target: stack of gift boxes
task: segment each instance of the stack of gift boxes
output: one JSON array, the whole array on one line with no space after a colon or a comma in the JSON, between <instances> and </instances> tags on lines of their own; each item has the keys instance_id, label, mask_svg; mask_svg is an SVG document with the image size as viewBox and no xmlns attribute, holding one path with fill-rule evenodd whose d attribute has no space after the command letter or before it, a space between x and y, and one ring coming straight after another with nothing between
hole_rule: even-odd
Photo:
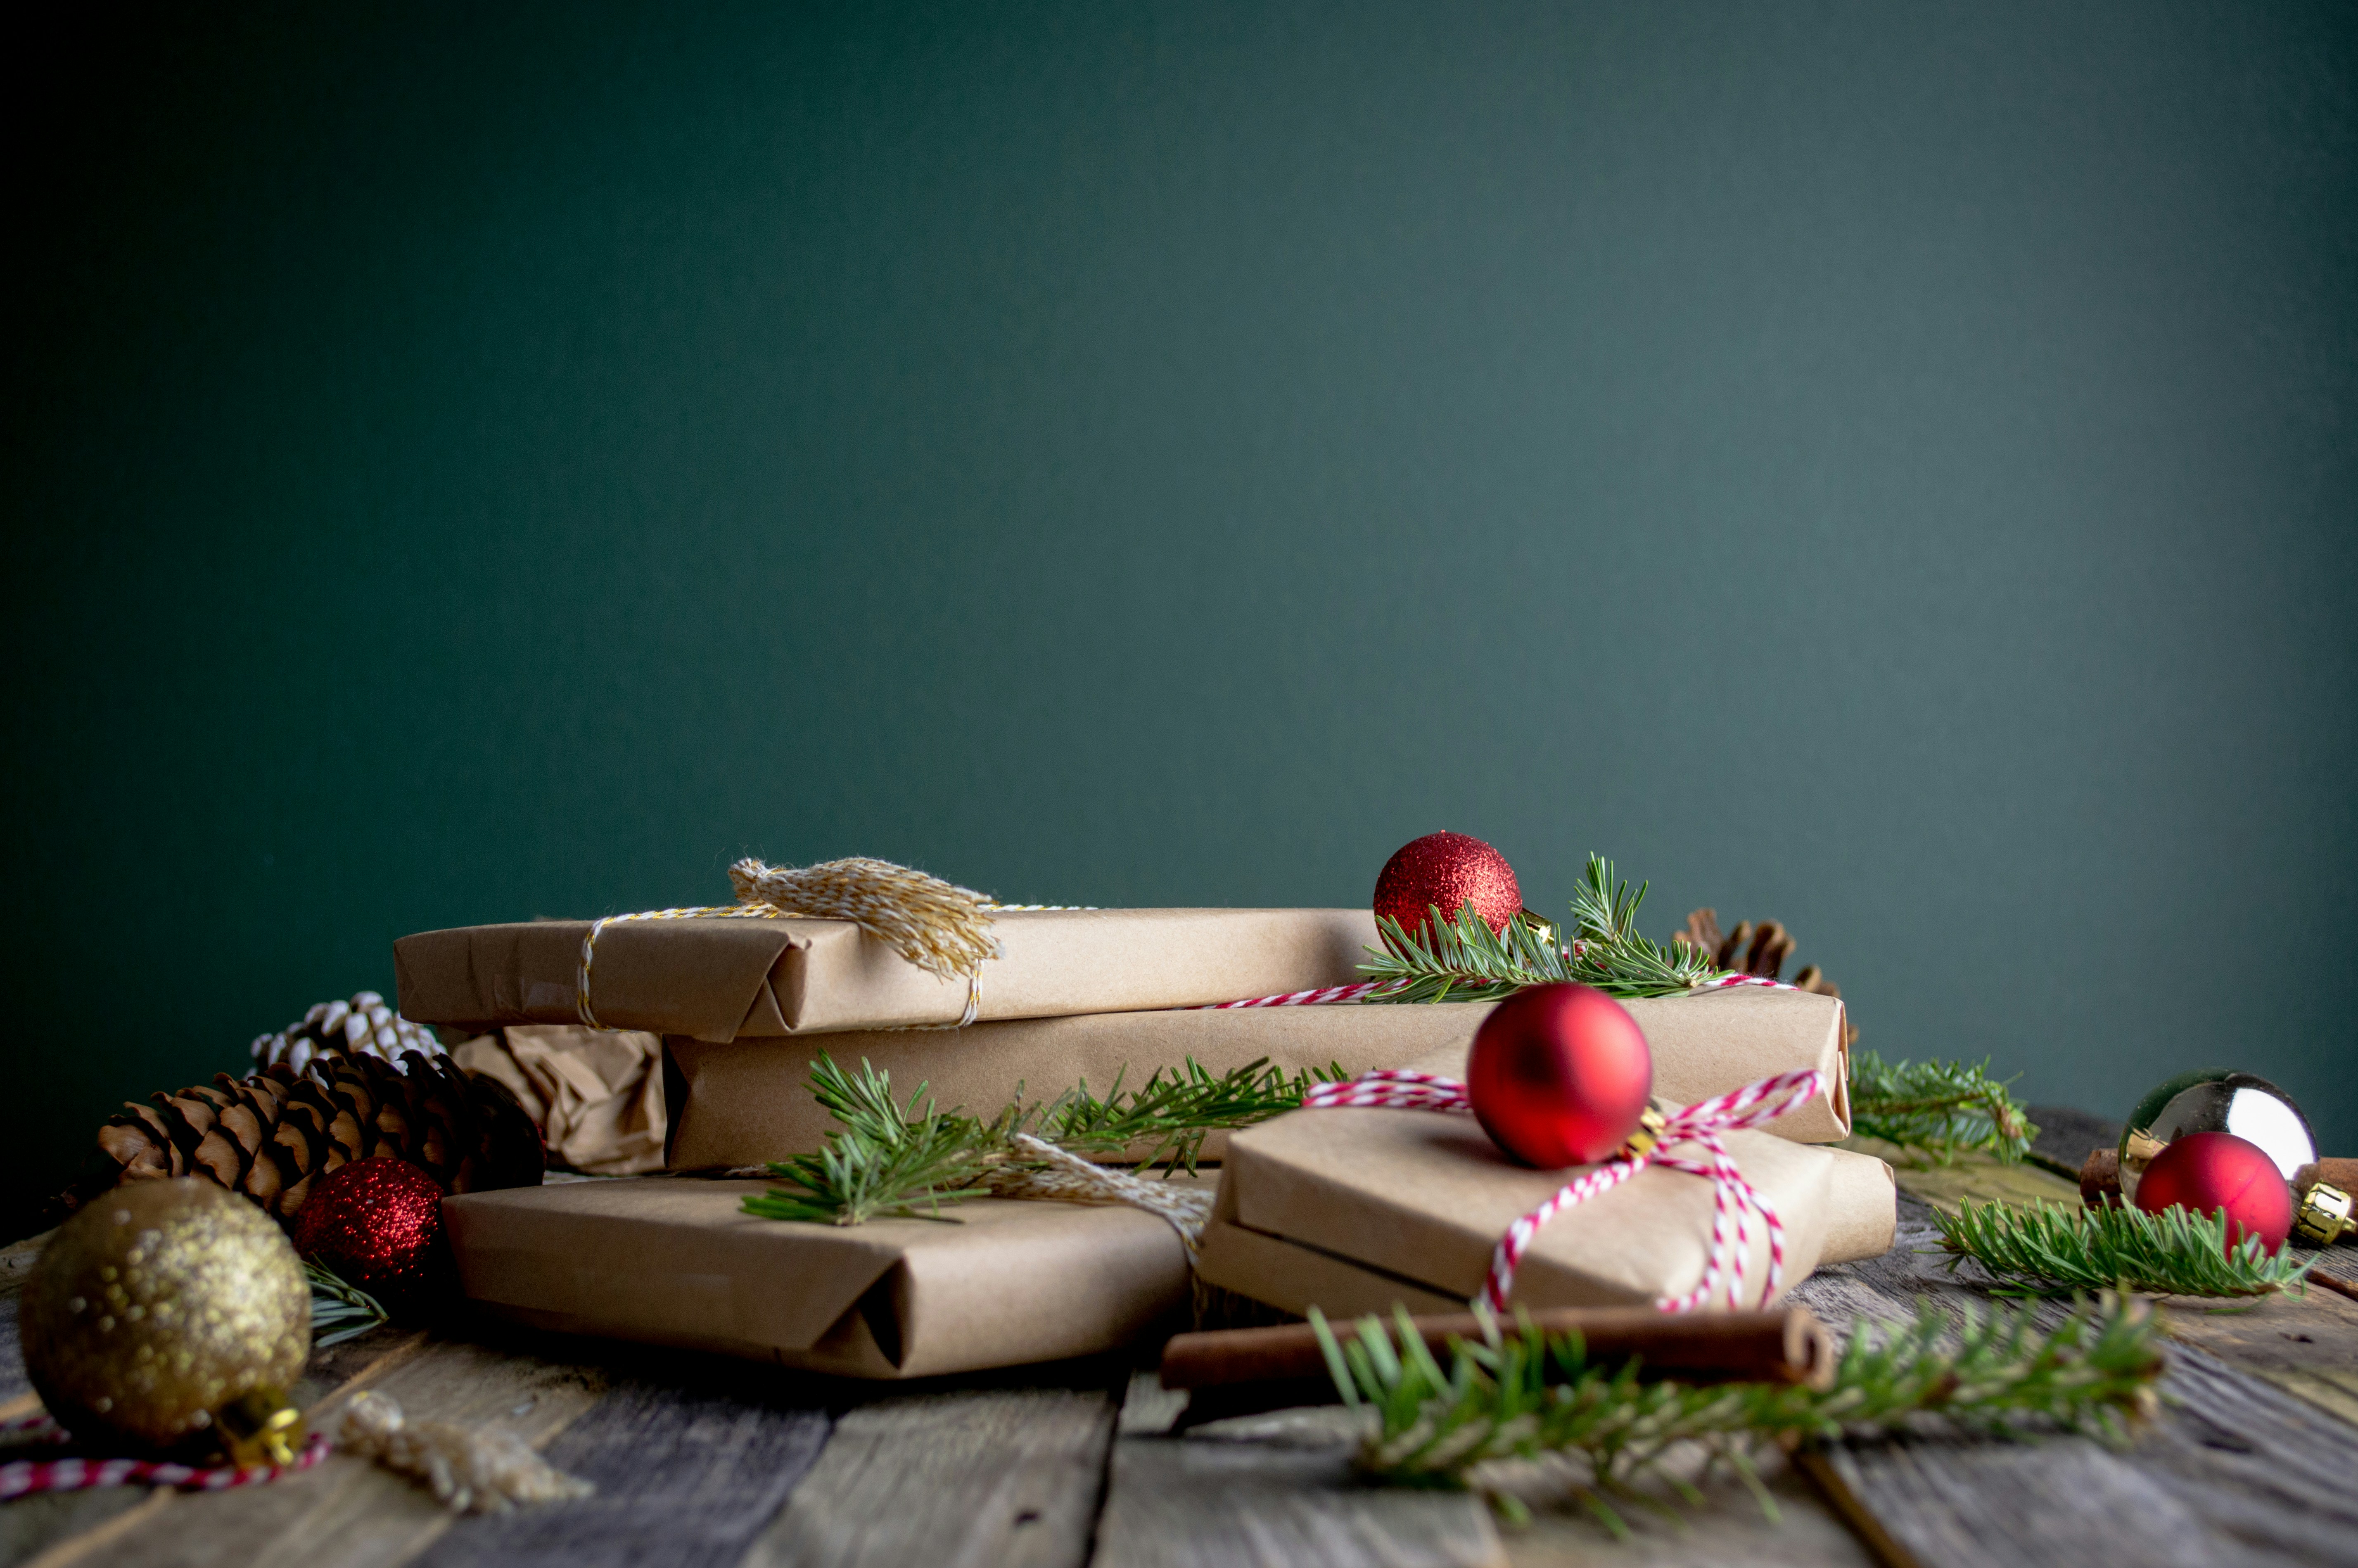
<instances>
[{"instance_id":1,"label":"stack of gift boxes","mask_svg":"<svg viewBox=\"0 0 2358 1568\"><path fill-rule=\"evenodd\" d=\"M1039 1102L1084 1081L1097 1090L1192 1061L1216 1076L1261 1058L1285 1070L1415 1068L1457 1078L1487 1003L1217 1006L1352 985L1378 933L1365 910L1007 910L992 917L1001 950L974 979L938 979L850 922L795 917L548 921L423 933L396 944L401 1013L414 1022L466 1029L585 1023L663 1036L670 1174L455 1195L444 1210L468 1295L491 1310L541 1327L713 1349L852 1376L902 1379L1098 1353L1152 1336L1184 1313L1195 1278L1286 1311L1457 1310L1480 1289L1498 1236L1564 1178L1514 1164L1466 1117L1375 1108L1296 1112L1207 1142L1198 1181L1217 1190L1197 1253L1163 1217L1126 1206L981 1198L943 1207L940 1218L878 1218L855 1226L773 1221L743 1212L764 1181L711 1176L821 1148L832 1123L806 1087L817 1057L887 1071L903 1098L925 1082L938 1107L990 1116L1018 1096ZM1786 1284L1821 1264L1882 1253L1893 1238L1894 1187L1882 1162L1826 1146L1848 1133L1842 1003L1796 989L1745 987L1627 1003L1651 1049L1657 1101L1682 1106L1791 1068L1819 1068L1823 1092L1761 1130L1726 1134L1731 1154L1780 1216ZM1713 1227L1713 1184L1657 1166L1543 1227L1515 1281L1513 1303L1536 1306L1639 1303L1688 1291L1702 1278ZM1757 1304L1765 1255L1741 1303Z\"/></svg>"}]
</instances>

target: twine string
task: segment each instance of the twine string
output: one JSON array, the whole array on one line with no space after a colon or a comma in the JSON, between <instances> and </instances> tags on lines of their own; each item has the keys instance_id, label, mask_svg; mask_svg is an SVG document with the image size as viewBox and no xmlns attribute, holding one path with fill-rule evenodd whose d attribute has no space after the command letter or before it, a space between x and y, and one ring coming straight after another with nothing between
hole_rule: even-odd
<instances>
[{"instance_id":1,"label":"twine string","mask_svg":"<svg viewBox=\"0 0 2358 1568\"><path fill-rule=\"evenodd\" d=\"M1692 1312L1711 1301L1724 1281L1730 1304L1743 1300L1752 1237L1751 1216L1757 1214L1766 1232L1768 1258L1759 1300L1766 1305L1781 1285L1784 1260L1782 1220L1770 1198L1744 1176L1721 1134L1764 1124L1812 1100L1823 1089L1824 1075L1814 1067L1779 1074L1674 1111L1651 1146L1631 1146L1578 1176L1510 1224L1496 1246L1481 1297L1494 1312L1505 1313L1520 1263L1541 1230L1555 1215L1605 1194L1652 1163L1712 1181L1715 1206L1710 1245L1701 1282L1688 1292L1656 1303L1666 1313ZM1466 1085L1436 1075L1405 1070L1379 1070L1346 1082L1315 1086L1304 1096L1304 1108L1378 1108L1471 1112ZM1704 1159L1672 1152L1673 1144L1700 1146Z\"/></svg>"}]
</instances>

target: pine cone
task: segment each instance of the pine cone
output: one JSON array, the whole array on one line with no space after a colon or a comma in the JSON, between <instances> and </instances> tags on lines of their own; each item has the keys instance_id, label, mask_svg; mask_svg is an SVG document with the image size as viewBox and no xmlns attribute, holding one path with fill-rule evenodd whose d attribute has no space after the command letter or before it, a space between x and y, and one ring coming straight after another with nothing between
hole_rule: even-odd
<instances>
[{"instance_id":1,"label":"pine cone","mask_svg":"<svg viewBox=\"0 0 2358 1568\"><path fill-rule=\"evenodd\" d=\"M317 1179L355 1159L394 1155L419 1165L449 1193L539 1184L545 1162L539 1130L508 1089L491 1078L463 1073L446 1057L408 1051L397 1065L373 1054L339 1052L311 1058L308 1074L279 1063L242 1081L217 1074L212 1085L153 1095L149 1105L128 1105L99 1130L100 1167L62 1198L70 1210L124 1182L189 1175L207 1177L248 1197L281 1221L293 1218Z\"/></svg>"},{"instance_id":2,"label":"pine cone","mask_svg":"<svg viewBox=\"0 0 2358 1568\"><path fill-rule=\"evenodd\" d=\"M276 1033L257 1036L251 1048L256 1070L283 1064L300 1075L316 1057L341 1053L371 1055L395 1064L406 1051L417 1051L430 1057L443 1054L443 1047L431 1030L400 1018L377 992L362 990L348 1000L314 1004L299 1022Z\"/></svg>"},{"instance_id":3,"label":"pine cone","mask_svg":"<svg viewBox=\"0 0 2358 1568\"><path fill-rule=\"evenodd\" d=\"M1712 955L1714 963L1721 968L1778 980L1796 945L1787 930L1777 921L1740 922L1733 933L1722 934L1714 909L1704 908L1691 912L1684 929L1673 934L1671 941L1702 948ZM1840 998L1840 989L1814 964L1801 968L1790 983L1801 990ZM1855 1042L1859 1033L1845 1012L1845 1043Z\"/></svg>"}]
</instances>

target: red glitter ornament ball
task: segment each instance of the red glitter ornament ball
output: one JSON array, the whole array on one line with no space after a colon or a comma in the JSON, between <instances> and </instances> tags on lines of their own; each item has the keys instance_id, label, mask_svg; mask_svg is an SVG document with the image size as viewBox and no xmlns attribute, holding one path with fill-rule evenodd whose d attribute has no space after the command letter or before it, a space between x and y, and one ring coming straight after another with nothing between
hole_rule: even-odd
<instances>
[{"instance_id":1,"label":"red glitter ornament ball","mask_svg":"<svg viewBox=\"0 0 2358 1568\"><path fill-rule=\"evenodd\" d=\"M2179 1137L2155 1156L2136 1184L2136 1206L2153 1215L2177 1206L2208 1216L2224 1211L2229 1220L2228 1244L2232 1249L2244 1235L2258 1236L2270 1254L2281 1250L2290 1231L2294 1212L2290 1189L2271 1156L2255 1143L2227 1131L2202 1131Z\"/></svg>"},{"instance_id":2,"label":"red glitter ornament ball","mask_svg":"<svg viewBox=\"0 0 2358 1568\"><path fill-rule=\"evenodd\" d=\"M347 1282L373 1295L397 1317L429 1309L451 1292L456 1282L455 1266L443 1233L440 1185L420 1167L393 1156L376 1156L347 1163L319 1181L295 1217L291 1235L297 1253L324 1264Z\"/></svg>"},{"instance_id":3,"label":"red glitter ornament ball","mask_svg":"<svg viewBox=\"0 0 2358 1568\"><path fill-rule=\"evenodd\" d=\"M1437 906L1445 919L1453 919L1469 901L1494 933L1501 930L1524 906L1515 873L1502 854L1487 843L1462 833L1438 832L1415 839L1397 851L1383 867L1374 891L1373 909L1378 917L1390 916L1412 936L1430 922L1429 910Z\"/></svg>"},{"instance_id":4,"label":"red glitter ornament ball","mask_svg":"<svg viewBox=\"0 0 2358 1568\"><path fill-rule=\"evenodd\" d=\"M1466 1087L1473 1111L1493 1141L1513 1156L1535 1167L1558 1168L1603 1161L1619 1149L1639 1127L1651 1091L1650 1051L1636 1022L1615 1000L1587 986L1562 983L1526 988L1498 1005L1480 1025L1471 1049Z\"/></svg>"}]
</instances>

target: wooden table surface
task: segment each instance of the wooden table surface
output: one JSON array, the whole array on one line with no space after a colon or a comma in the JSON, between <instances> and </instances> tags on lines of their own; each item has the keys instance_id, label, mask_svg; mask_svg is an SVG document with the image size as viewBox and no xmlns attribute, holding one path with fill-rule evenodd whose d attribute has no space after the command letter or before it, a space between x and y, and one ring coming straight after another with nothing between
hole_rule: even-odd
<instances>
[{"instance_id":1,"label":"wooden table surface","mask_svg":"<svg viewBox=\"0 0 2358 1568\"><path fill-rule=\"evenodd\" d=\"M1771 1524L1739 1485L1715 1483L1674 1518L1631 1511L1634 1539L1617 1542L1581 1513L1542 1509L1528 1527L1505 1528L1465 1494L1379 1489L1355 1483L1340 1411L1292 1411L1170 1433L1180 1400L1121 1360L1095 1360L911 1385L855 1384L699 1355L527 1335L485 1323L434 1334L384 1329L315 1355L300 1393L314 1423L332 1430L341 1402L362 1386L392 1393L412 1415L504 1422L598 1487L592 1498L498 1517L453 1518L409 1481L345 1454L270 1486L205 1496L124 1487L0 1504L0 1563L471 1568L1005 1563L1134 1568L1205 1564L1631 1564L2120 1565L2358 1563L2358 1302L2318 1289L2231 1315L2174 1306L2165 1411L2126 1454L2074 1437L2020 1444L1922 1437L1844 1444L1764 1472L1782 1520ZM1899 1244L1881 1260L1823 1269L1791 1293L1833 1324L1909 1315L1920 1294L1949 1303L1986 1300L1925 1256L1930 1210L1903 1195ZM0 1412L34 1409L16 1344L14 1297L35 1252L28 1244L0 1254ZM1938 1202L1972 1189L2018 1195L2063 1184L2032 1171L1970 1166L1909 1178ZM2048 1146L2074 1159L2091 1141L2091 1120L2044 1110ZM2358 1276L2358 1253L2345 1248L2328 1264Z\"/></svg>"}]
</instances>

